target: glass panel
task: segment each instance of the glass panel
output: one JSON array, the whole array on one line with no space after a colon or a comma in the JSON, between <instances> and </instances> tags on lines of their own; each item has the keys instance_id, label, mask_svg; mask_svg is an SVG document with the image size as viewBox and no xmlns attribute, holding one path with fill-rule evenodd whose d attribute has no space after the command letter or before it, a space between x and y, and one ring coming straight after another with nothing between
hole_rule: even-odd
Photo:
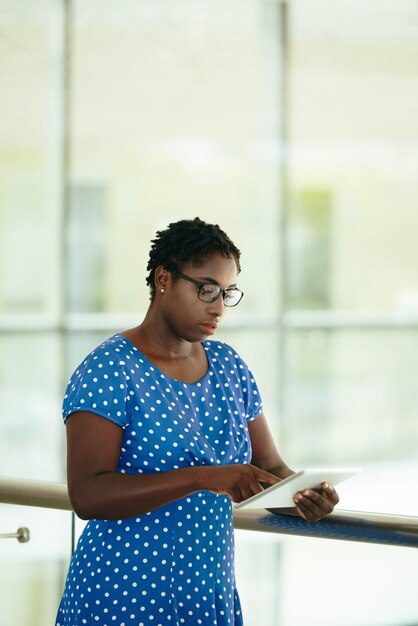
<instances>
[{"instance_id":1,"label":"glass panel","mask_svg":"<svg viewBox=\"0 0 418 626\"><path fill-rule=\"evenodd\" d=\"M177 219L196 217L220 224L242 250L244 271L240 282L246 294L237 316L251 310L261 315L277 309L278 293L277 258L279 185L278 180L278 145L280 80L279 7L254 0L151 2L126 1L122 12L112 1L75 1L72 132L70 262L70 307L72 311L145 312L149 297L145 279L149 247L156 230ZM263 312L259 305L259 293L253 287L262 272L267 288L263 293Z\"/></svg>"},{"instance_id":2,"label":"glass panel","mask_svg":"<svg viewBox=\"0 0 418 626\"><path fill-rule=\"evenodd\" d=\"M237 582L246 626L306 626L405 626L416 624L418 620L418 612L416 600L416 578L418 574L418 564L414 550L400 547L276 535L239 530L235 533L236 547ZM312 610L319 603L326 596L326 610Z\"/></svg>"},{"instance_id":3,"label":"glass panel","mask_svg":"<svg viewBox=\"0 0 418 626\"><path fill-rule=\"evenodd\" d=\"M31 313L45 313L51 311L56 293L50 290L54 283L56 263L51 263L51 254L56 244L56 235L53 231L53 211L58 210L52 194L54 183L51 176L56 173L56 145L58 140L54 121L59 112L55 90L56 53L52 43L56 27L50 2L38 0L21 2L2 2L0 13L0 30L5 35L0 38L0 82L2 86L0 102L0 314Z\"/></svg>"},{"instance_id":4,"label":"glass panel","mask_svg":"<svg viewBox=\"0 0 418 626\"><path fill-rule=\"evenodd\" d=\"M289 122L288 133L290 145L288 230L287 235L287 295L289 308L418 311L418 291L416 273L418 258L416 235L418 228L418 188L416 174L418 167L418 128L416 112L418 108L418 5L408 0L353 0L335 3L331 0L294 0L289 5Z\"/></svg>"},{"instance_id":5,"label":"glass panel","mask_svg":"<svg viewBox=\"0 0 418 626\"><path fill-rule=\"evenodd\" d=\"M104 189L97 185L82 185L72 187L70 197L70 214L67 233L68 240L67 255L68 280L67 284L68 302L69 311L97 312L104 310L104 271L107 255L105 225L105 198Z\"/></svg>"},{"instance_id":6,"label":"glass panel","mask_svg":"<svg viewBox=\"0 0 418 626\"><path fill-rule=\"evenodd\" d=\"M30 531L30 542L21 544L15 539L1 539L0 560L0 624L10 626L42 626L54 624L71 552L71 512L30 507L0 505L0 533L15 533L19 527L28 527Z\"/></svg>"},{"instance_id":7,"label":"glass panel","mask_svg":"<svg viewBox=\"0 0 418 626\"><path fill-rule=\"evenodd\" d=\"M240 355L250 368L257 382L263 402L264 410L275 438L279 441L280 429L280 412L279 361L277 357L279 349L279 334L277 330L270 330L263 328L256 328L249 331L241 329L223 328L215 335L220 340L230 344Z\"/></svg>"},{"instance_id":8,"label":"glass panel","mask_svg":"<svg viewBox=\"0 0 418 626\"><path fill-rule=\"evenodd\" d=\"M237 586L240 597L245 626L287 626L281 622L283 596L281 592L282 580L285 575L283 568L283 542L282 537L270 534L239 530L235 532L236 554L236 572Z\"/></svg>"},{"instance_id":9,"label":"glass panel","mask_svg":"<svg viewBox=\"0 0 418 626\"><path fill-rule=\"evenodd\" d=\"M415 550L392 546L374 545L340 541L290 537L283 540L281 565L284 575L276 588L281 617L276 626L406 626L416 624L418 620L418 609L416 599L416 578L418 574L418 563ZM320 605L322 609L312 610Z\"/></svg>"},{"instance_id":10,"label":"glass panel","mask_svg":"<svg viewBox=\"0 0 418 626\"><path fill-rule=\"evenodd\" d=\"M385 461L418 457L418 401L416 381L418 372L418 362L417 351L412 348L417 342L417 333L405 330L401 332L381 332L365 333L361 331L321 332L293 332L288 335L286 355L286 401L287 446L298 462L314 461L334 463L342 459L358 462L366 459L372 461Z\"/></svg>"},{"instance_id":11,"label":"glass panel","mask_svg":"<svg viewBox=\"0 0 418 626\"><path fill-rule=\"evenodd\" d=\"M0 475L47 480L62 480L65 464L62 452L62 443L64 431L60 422L61 390L62 385L59 337L51 333L27 333L18 334L0 334L0 403L1 409L0 432ZM47 454L42 453L47 450Z\"/></svg>"},{"instance_id":12,"label":"glass panel","mask_svg":"<svg viewBox=\"0 0 418 626\"><path fill-rule=\"evenodd\" d=\"M418 515L417 503L408 496L418 475L417 455L418 449L418 401L416 383L418 368L417 350L412 349L417 341L417 333L406 330L368 333L361 331L318 332L290 332L286 340L286 371L284 435L285 457L292 466L301 467L308 465L359 465L364 468L362 475L347 482L341 489L346 495L343 508L359 508L397 514Z\"/></svg>"}]
</instances>

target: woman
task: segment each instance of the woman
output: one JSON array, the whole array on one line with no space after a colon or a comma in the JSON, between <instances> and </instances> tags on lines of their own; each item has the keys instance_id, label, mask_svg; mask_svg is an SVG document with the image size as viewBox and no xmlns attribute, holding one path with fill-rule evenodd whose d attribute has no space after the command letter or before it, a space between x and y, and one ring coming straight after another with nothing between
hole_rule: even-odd
<instances>
[{"instance_id":1,"label":"woman","mask_svg":"<svg viewBox=\"0 0 418 626\"><path fill-rule=\"evenodd\" d=\"M174 222L153 239L148 266L151 303L142 324L111 337L89 354L70 379L64 401L63 414L67 430L69 495L76 514L89 520L73 556L57 618L56 626L77 626L83 624L152 626L172 624L238 625L243 624L234 573L234 548L231 506L262 490L261 484L273 484L294 473L279 456L266 423L257 386L248 367L228 344L206 340L215 334L227 307L237 306L243 295L236 284L240 266L240 251L219 227L197 219ZM339 499L334 489L324 484L322 490L296 495L295 502L298 513L307 520L316 520L331 512Z\"/></svg>"}]
</instances>

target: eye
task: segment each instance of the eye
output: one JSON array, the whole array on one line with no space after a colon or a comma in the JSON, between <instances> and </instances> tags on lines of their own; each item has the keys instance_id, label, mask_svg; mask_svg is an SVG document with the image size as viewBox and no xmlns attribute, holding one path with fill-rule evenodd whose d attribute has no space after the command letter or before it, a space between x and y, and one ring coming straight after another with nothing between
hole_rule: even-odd
<instances>
[{"instance_id":1,"label":"eye","mask_svg":"<svg viewBox=\"0 0 418 626\"><path fill-rule=\"evenodd\" d=\"M203 285L201 288L201 295L206 296L214 296L214 295L219 293L219 287L215 285L209 284L207 285Z\"/></svg>"},{"instance_id":2,"label":"eye","mask_svg":"<svg viewBox=\"0 0 418 626\"><path fill-rule=\"evenodd\" d=\"M234 301L237 297L237 295L236 290L232 289L228 289L230 290L226 290L224 298L224 300L229 301Z\"/></svg>"}]
</instances>

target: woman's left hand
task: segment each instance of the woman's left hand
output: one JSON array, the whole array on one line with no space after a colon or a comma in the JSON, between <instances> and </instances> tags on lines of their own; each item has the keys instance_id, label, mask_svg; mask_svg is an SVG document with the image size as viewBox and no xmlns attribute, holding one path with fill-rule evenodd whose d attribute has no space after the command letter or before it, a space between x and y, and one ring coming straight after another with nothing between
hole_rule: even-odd
<instances>
[{"instance_id":1,"label":"woman's left hand","mask_svg":"<svg viewBox=\"0 0 418 626\"><path fill-rule=\"evenodd\" d=\"M294 497L295 506L299 515L307 521L317 521L332 512L335 506L339 501L339 497L335 489L327 483L322 483L321 489L306 489L302 492L298 492Z\"/></svg>"}]
</instances>

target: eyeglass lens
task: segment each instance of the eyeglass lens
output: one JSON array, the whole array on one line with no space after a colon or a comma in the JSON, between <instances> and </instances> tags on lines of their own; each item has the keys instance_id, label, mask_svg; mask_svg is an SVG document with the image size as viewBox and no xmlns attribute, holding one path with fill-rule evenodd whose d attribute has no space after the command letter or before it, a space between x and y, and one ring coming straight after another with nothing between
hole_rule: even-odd
<instances>
[{"instance_id":1,"label":"eyeglass lens","mask_svg":"<svg viewBox=\"0 0 418 626\"><path fill-rule=\"evenodd\" d=\"M209 285L201 285L199 292L199 297L202 301L211 302L215 301L219 296L222 290L219 286L215 285L207 284ZM232 288L224 291L223 294L223 298L225 306L235 306L241 299L243 294L240 290Z\"/></svg>"}]
</instances>

